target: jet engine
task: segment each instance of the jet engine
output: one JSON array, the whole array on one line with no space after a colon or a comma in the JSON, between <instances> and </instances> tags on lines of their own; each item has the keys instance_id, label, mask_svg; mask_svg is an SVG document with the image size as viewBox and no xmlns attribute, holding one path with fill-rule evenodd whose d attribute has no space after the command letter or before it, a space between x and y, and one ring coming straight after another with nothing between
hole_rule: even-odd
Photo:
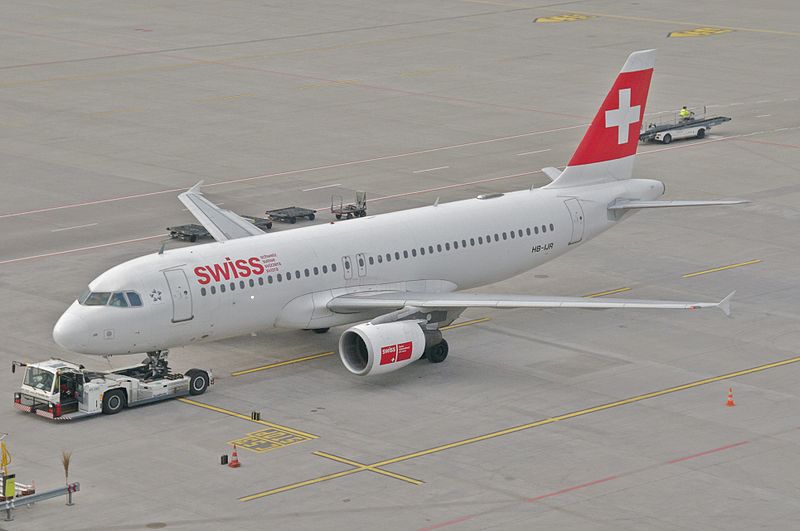
<instances>
[{"instance_id":1,"label":"jet engine","mask_svg":"<svg viewBox=\"0 0 800 531\"><path fill-rule=\"evenodd\" d=\"M414 321L400 321L391 323L375 324L367 323L354 326L344 332L339 341L339 352L342 362L349 371L357 375L376 375L396 370L419 359L425 351L426 341L425 335L420 325Z\"/></svg>"}]
</instances>

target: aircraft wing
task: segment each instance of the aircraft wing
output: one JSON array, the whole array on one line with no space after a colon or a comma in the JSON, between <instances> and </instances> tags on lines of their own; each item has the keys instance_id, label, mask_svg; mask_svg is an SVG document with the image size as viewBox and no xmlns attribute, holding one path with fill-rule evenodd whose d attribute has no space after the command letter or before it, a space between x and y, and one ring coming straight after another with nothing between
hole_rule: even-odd
<instances>
[{"instance_id":1,"label":"aircraft wing","mask_svg":"<svg viewBox=\"0 0 800 531\"><path fill-rule=\"evenodd\" d=\"M748 203L751 201L745 200L654 200L650 201L632 200L619 200L607 208L610 210L624 210L654 208L679 207L708 206L716 206Z\"/></svg>"},{"instance_id":2,"label":"aircraft wing","mask_svg":"<svg viewBox=\"0 0 800 531\"><path fill-rule=\"evenodd\" d=\"M201 181L178 196L180 200L211 235L219 242L256 235L265 234L262 230L233 212L219 207L204 197L200 191Z\"/></svg>"},{"instance_id":3,"label":"aircraft wing","mask_svg":"<svg viewBox=\"0 0 800 531\"><path fill-rule=\"evenodd\" d=\"M433 293L390 291L377 292L373 291L347 294L333 298L327 305L330 310L337 313L354 313L372 310L397 310L410 307L428 310L440 309L477 307L490 308L566 308L599 309L622 308L652 309L695 309L709 307L719 307L726 315L730 317L730 301L735 292L731 293L719 302L706 302L604 298L571 297L465 293L459 292Z\"/></svg>"}]
</instances>

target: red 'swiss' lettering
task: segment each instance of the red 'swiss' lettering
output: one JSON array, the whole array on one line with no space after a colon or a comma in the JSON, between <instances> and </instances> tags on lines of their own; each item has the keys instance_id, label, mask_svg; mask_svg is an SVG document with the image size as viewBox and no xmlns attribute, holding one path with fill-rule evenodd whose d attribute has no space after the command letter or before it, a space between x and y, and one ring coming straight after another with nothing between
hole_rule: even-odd
<instances>
[{"instance_id":1,"label":"red 'swiss' lettering","mask_svg":"<svg viewBox=\"0 0 800 531\"><path fill-rule=\"evenodd\" d=\"M381 348L381 354L380 365L384 365L389 364L396 362L397 352L397 345L389 345Z\"/></svg>"},{"instance_id":2,"label":"red 'swiss' lettering","mask_svg":"<svg viewBox=\"0 0 800 531\"><path fill-rule=\"evenodd\" d=\"M413 351L413 342L410 341L394 345L390 345L382 347L380 353L380 365L385 365L402 361L408 360L411 358Z\"/></svg>"},{"instance_id":3,"label":"red 'swiss' lettering","mask_svg":"<svg viewBox=\"0 0 800 531\"><path fill-rule=\"evenodd\" d=\"M193 270L197 278L198 284L205 285L213 281L217 282L244 277L248 277L252 275L261 275L267 271L260 258L255 257L233 260L226 256L222 262L213 264L195 267Z\"/></svg>"}]
</instances>

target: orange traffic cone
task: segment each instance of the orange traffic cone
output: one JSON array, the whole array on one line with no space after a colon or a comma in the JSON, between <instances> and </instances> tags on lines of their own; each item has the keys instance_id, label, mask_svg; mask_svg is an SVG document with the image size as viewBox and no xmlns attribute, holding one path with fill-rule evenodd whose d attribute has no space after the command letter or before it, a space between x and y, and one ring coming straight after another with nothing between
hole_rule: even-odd
<instances>
[{"instance_id":1,"label":"orange traffic cone","mask_svg":"<svg viewBox=\"0 0 800 531\"><path fill-rule=\"evenodd\" d=\"M241 466L241 465L238 459L238 453L237 455L236 445L234 445L232 456L231 460L228 465L231 468L237 468Z\"/></svg>"},{"instance_id":2,"label":"orange traffic cone","mask_svg":"<svg viewBox=\"0 0 800 531\"><path fill-rule=\"evenodd\" d=\"M732 388L729 388L729 392L728 394L726 406L729 407L734 407L735 405L734 401L733 396Z\"/></svg>"}]
</instances>

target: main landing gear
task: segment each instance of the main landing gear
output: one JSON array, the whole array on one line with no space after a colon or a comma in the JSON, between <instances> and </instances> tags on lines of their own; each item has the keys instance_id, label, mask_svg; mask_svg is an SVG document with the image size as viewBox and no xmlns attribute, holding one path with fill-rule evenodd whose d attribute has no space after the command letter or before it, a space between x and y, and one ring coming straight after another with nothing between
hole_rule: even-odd
<instances>
[{"instance_id":1,"label":"main landing gear","mask_svg":"<svg viewBox=\"0 0 800 531\"><path fill-rule=\"evenodd\" d=\"M449 347L447 341L442 338L440 342L427 348L426 347L425 356L429 362L434 363L440 363L444 361L447 357L449 351Z\"/></svg>"}]
</instances>

